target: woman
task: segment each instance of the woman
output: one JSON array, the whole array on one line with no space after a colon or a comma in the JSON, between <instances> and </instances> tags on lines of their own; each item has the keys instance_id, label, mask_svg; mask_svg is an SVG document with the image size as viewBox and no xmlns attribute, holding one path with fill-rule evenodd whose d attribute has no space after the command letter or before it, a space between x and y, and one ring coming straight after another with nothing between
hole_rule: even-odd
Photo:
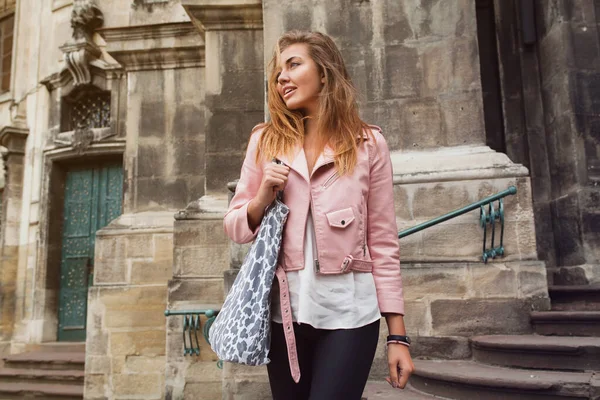
<instances>
[{"instance_id":1,"label":"woman","mask_svg":"<svg viewBox=\"0 0 600 400\"><path fill-rule=\"evenodd\" d=\"M270 66L268 85L268 102L270 121L255 128L250 140L236 191L224 220L225 230L234 242L245 243L255 238L266 208L274 201L278 191L283 191L283 201L290 210L284 231L273 298L273 318L268 373L274 399L308 399L315 400L360 399L366 384L378 341L380 315L385 316L390 336L387 343L389 370L388 382L394 387L404 388L413 369L403 318L404 309L393 196L392 170L388 147L379 129L366 124L359 118L355 92L340 52L330 37L320 33L292 31L280 38Z\"/></svg>"}]
</instances>

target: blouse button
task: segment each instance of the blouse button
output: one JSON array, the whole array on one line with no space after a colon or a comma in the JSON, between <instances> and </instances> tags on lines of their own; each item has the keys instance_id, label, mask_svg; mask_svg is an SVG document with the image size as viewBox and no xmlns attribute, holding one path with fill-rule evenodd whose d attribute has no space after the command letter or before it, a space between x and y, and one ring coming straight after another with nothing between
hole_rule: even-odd
<instances>
[{"instance_id":1,"label":"blouse button","mask_svg":"<svg viewBox=\"0 0 600 400\"><path fill-rule=\"evenodd\" d=\"M341 223L343 225L345 225L345 220L342 220Z\"/></svg>"}]
</instances>

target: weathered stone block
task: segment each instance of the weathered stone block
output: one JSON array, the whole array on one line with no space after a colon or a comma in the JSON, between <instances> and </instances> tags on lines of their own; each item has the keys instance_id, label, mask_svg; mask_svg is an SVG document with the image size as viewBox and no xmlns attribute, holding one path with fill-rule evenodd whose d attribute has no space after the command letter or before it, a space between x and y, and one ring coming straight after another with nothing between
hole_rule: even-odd
<instances>
[{"instance_id":1,"label":"weathered stone block","mask_svg":"<svg viewBox=\"0 0 600 400\"><path fill-rule=\"evenodd\" d=\"M420 336L413 336L411 346L411 355L413 358L438 359L467 359L471 357L471 350L468 337L456 337L450 336L442 337Z\"/></svg>"},{"instance_id":2,"label":"weathered stone block","mask_svg":"<svg viewBox=\"0 0 600 400\"><path fill-rule=\"evenodd\" d=\"M153 245L153 238L151 234L137 234L133 235L127 236L127 258L146 258L151 256L154 252Z\"/></svg>"},{"instance_id":3,"label":"weathered stone block","mask_svg":"<svg viewBox=\"0 0 600 400\"><path fill-rule=\"evenodd\" d=\"M213 361L201 361L196 358L189 359L188 357L189 363L185 372L185 378L187 382L217 382L221 385L223 373L223 370L218 368L217 363Z\"/></svg>"},{"instance_id":4,"label":"weathered stone block","mask_svg":"<svg viewBox=\"0 0 600 400\"><path fill-rule=\"evenodd\" d=\"M96 240L95 255L96 260L104 261L108 260L121 259L126 259L126 242L125 237L103 236L98 236Z\"/></svg>"},{"instance_id":5,"label":"weathered stone block","mask_svg":"<svg viewBox=\"0 0 600 400\"><path fill-rule=\"evenodd\" d=\"M175 221L174 244L177 247L196 247L204 245L221 245L228 244L229 240L224 230L222 218L208 219L186 221Z\"/></svg>"},{"instance_id":6,"label":"weathered stone block","mask_svg":"<svg viewBox=\"0 0 600 400\"><path fill-rule=\"evenodd\" d=\"M209 279L197 279L173 280L169 281L169 296L168 294L169 308L178 302L193 302L197 304L209 304L220 303L224 300L223 287L223 279L211 278Z\"/></svg>"},{"instance_id":7,"label":"weathered stone block","mask_svg":"<svg viewBox=\"0 0 600 400\"><path fill-rule=\"evenodd\" d=\"M153 257L156 261L169 260L172 262L173 258L173 234L153 234L154 246L154 253Z\"/></svg>"},{"instance_id":8,"label":"weathered stone block","mask_svg":"<svg viewBox=\"0 0 600 400\"><path fill-rule=\"evenodd\" d=\"M444 144L442 120L440 106L437 100L429 99L422 99L420 100L412 100L404 104L402 108L402 119L404 122L404 132L401 138L403 148L417 147L422 148L437 147Z\"/></svg>"},{"instance_id":9,"label":"weathered stone block","mask_svg":"<svg viewBox=\"0 0 600 400\"><path fill-rule=\"evenodd\" d=\"M428 303L423 301L416 301L406 300L406 294L405 296L405 311L404 320L407 332L409 336L414 336L427 335L431 330L431 320ZM385 325L385 319L382 319L381 323Z\"/></svg>"},{"instance_id":10,"label":"weathered stone block","mask_svg":"<svg viewBox=\"0 0 600 400\"><path fill-rule=\"evenodd\" d=\"M517 285L517 279L516 272L505 264L497 263L490 263L486 264L471 264L467 267L471 276L472 296L479 298L503 298L501 297L515 298L518 296Z\"/></svg>"},{"instance_id":11,"label":"weathered stone block","mask_svg":"<svg viewBox=\"0 0 600 400\"><path fill-rule=\"evenodd\" d=\"M223 385L223 400L262 400L271 398L271 390L268 382L248 379L237 379L234 381L225 381Z\"/></svg>"},{"instance_id":12,"label":"weathered stone block","mask_svg":"<svg viewBox=\"0 0 600 400\"><path fill-rule=\"evenodd\" d=\"M482 95L481 90L477 89L464 93L454 94L447 97L445 96L439 100L442 114L442 120L445 127L446 143L449 146L457 146L469 144L482 144L485 142L484 135L485 131L484 124Z\"/></svg>"},{"instance_id":13,"label":"weathered stone block","mask_svg":"<svg viewBox=\"0 0 600 400\"><path fill-rule=\"evenodd\" d=\"M185 384L183 398L185 400L194 400L198 399L209 400L222 400L222 382L208 382L198 383L188 382Z\"/></svg>"},{"instance_id":14,"label":"weathered stone block","mask_svg":"<svg viewBox=\"0 0 600 400\"><path fill-rule=\"evenodd\" d=\"M514 269L517 273L518 294L520 298L548 298L548 281L546 267L543 262L531 262L508 263L507 266Z\"/></svg>"},{"instance_id":15,"label":"weathered stone block","mask_svg":"<svg viewBox=\"0 0 600 400\"><path fill-rule=\"evenodd\" d=\"M99 302L104 304L106 310L104 316L106 328L127 328L134 327L138 328L151 327L164 327L164 311L166 307L166 286L147 286L143 287L124 288L123 290L106 290L101 292L99 298Z\"/></svg>"},{"instance_id":16,"label":"weathered stone block","mask_svg":"<svg viewBox=\"0 0 600 400\"><path fill-rule=\"evenodd\" d=\"M86 374L84 384L84 399L104 399L108 398L107 394L108 390L108 376L104 374Z\"/></svg>"},{"instance_id":17,"label":"weathered stone block","mask_svg":"<svg viewBox=\"0 0 600 400\"><path fill-rule=\"evenodd\" d=\"M402 270L402 275L404 290L404 295L406 300L417 300L441 296L445 298L463 298L467 293L467 269L463 266L454 264L450 267L446 267L438 264L421 264L412 266L410 268L406 267Z\"/></svg>"},{"instance_id":18,"label":"weathered stone block","mask_svg":"<svg viewBox=\"0 0 600 400\"><path fill-rule=\"evenodd\" d=\"M172 270L173 266L171 260L165 260L161 261L131 261L131 276L130 278L131 284L148 284L153 283L166 284L168 280L172 277Z\"/></svg>"},{"instance_id":19,"label":"weathered stone block","mask_svg":"<svg viewBox=\"0 0 600 400\"><path fill-rule=\"evenodd\" d=\"M416 48L402 45L395 45L393 46L386 46L385 51L385 67L386 75L389 79L389 84L384 87L384 95L386 99L395 98L417 97L419 88L419 80L414 78L419 75L419 56Z\"/></svg>"},{"instance_id":20,"label":"weathered stone block","mask_svg":"<svg viewBox=\"0 0 600 400\"><path fill-rule=\"evenodd\" d=\"M413 215L418 218L431 219L447 213L452 208L457 208L461 205L468 205L471 201L470 194L466 185L447 183L437 183L439 184L416 185L411 185L414 190L411 203L412 207Z\"/></svg>"},{"instance_id":21,"label":"weathered stone block","mask_svg":"<svg viewBox=\"0 0 600 400\"><path fill-rule=\"evenodd\" d=\"M110 338L110 354L112 357L121 356L138 356L157 357L164 361L165 347L165 337L166 335L164 330L149 330L145 331L121 332L112 332Z\"/></svg>"},{"instance_id":22,"label":"weathered stone block","mask_svg":"<svg viewBox=\"0 0 600 400\"><path fill-rule=\"evenodd\" d=\"M229 247L227 243L220 246L204 246L180 248L175 248L174 271L174 276L198 277L203 276L220 276L225 270L229 269Z\"/></svg>"},{"instance_id":23,"label":"weathered stone block","mask_svg":"<svg viewBox=\"0 0 600 400\"><path fill-rule=\"evenodd\" d=\"M119 284L123 284L127 283L128 264L127 259L123 258L124 259L116 259L96 260L94 267L94 285Z\"/></svg>"},{"instance_id":24,"label":"weathered stone block","mask_svg":"<svg viewBox=\"0 0 600 400\"><path fill-rule=\"evenodd\" d=\"M157 373L163 374L165 370L165 361L164 357L148 356L127 356L126 359L124 372L129 373L146 373L151 371Z\"/></svg>"},{"instance_id":25,"label":"weathered stone block","mask_svg":"<svg viewBox=\"0 0 600 400\"><path fill-rule=\"evenodd\" d=\"M468 336L492 334L529 334L532 330L529 320L529 313L540 308L539 304L533 300L526 301L518 299L500 300L470 299L466 300L433 300L431 306L433 336Z\"/></svg>"},{"instance_id":26,"label":"weathered stone block","mask_svg":"<svg viewBox=\"0 0 600 400\"><path fill-rule=\"evenodd\" d=\"M145 399L161 399L164 389L164 381L165 379L164 374L149 373L151 374L112 374L113 391L116 396L144 396Z\"/></svg>"},{"instance_id":27,"label":"weathered stone block","mask_svg":"<svg viewBox=\"0 0 600 400\"><path fill-rule=\"evenodd\" d=\"M455 38L439 41L423 46L423 52L421 56L421 68L424 78L424 96L435 96L443 93L460 92L467 90L477 89L480 85L477 41L472 37L456 39Z\"/></svg>"},{"instance_id":28,"label":"weathered stone block","mask_svg":"<svg viewBox=\"0 0 600 400\"><path fill-rule=\"evenodd\" d=\"M91 374L103 374L110 370L110 357L106 356L107 355L101 356L94 356L86 354L85 367L86 375Z\"/></svg>"},{"instance_id":29,"label":"weathered stone block","mask_svg":"<svg viewBox=\"0 0 600 400\"><path fill-rule=\"evenodd\" d=\"M107 311L105 315L106 327L109 328L128 328L133 326L141 328L150 328L159 326L164 323L164 318L165 304L162 305L141 306L136 310L126 309L128 310L115 310Z\"/></svg>"}]
</instances>

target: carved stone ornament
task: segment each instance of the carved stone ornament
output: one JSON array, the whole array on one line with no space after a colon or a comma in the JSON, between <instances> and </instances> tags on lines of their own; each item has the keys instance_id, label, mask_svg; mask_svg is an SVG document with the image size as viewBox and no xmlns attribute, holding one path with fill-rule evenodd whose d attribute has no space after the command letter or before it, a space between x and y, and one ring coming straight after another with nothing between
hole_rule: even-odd
<instances>
[{"instance_id":1,"label":"carved stone ornament","mask_svg":"<svg viewBox=\"0 0 600 400\"><path fill-rule=\"evenodd\" d=\"M79 127L74 130L73 135L72 147L76 152L81 153L85 152L86 149L91 145L94 138L94 132L88 127Z\"/></svg>"},{"instance_id":2,"label":"carved stone ornament","mask_svg":"<svg viewBox=\"0 0 600 400\"><path fill-rule=\"evenodd\" d=\"M83 40L91 42L94 31L102 26L104 21L102 12L95 3L95 0L76 0L74 3L71 18L71 26L73 29L73 39L78 40Z\"/></svg>"},{"instance_id":3,"label":"carved stone ornament","mask_svg":"<svg viewBox=\"0 0 600 400\"><path fill-rule=\"evenodd\" d=\"M73 29L73 35L71 39L61 47L67 67L72 76L75 86L87 84L91 83L90 63L100 56L101 52L97 45L93 42L93 32L103 25L103 15L94 0L75 0L71 17L71 26Z\"/></svg>"}]
</instances>

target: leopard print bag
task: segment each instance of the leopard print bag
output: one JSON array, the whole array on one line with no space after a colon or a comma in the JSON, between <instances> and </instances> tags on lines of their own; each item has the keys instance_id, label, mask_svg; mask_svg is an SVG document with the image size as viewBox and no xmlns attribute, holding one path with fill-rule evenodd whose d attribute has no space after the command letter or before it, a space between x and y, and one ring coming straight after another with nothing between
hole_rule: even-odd
<instances>
[{"instance_id":1,"label":"leopard print bag","mask_svg":"<svg viewBox=\"0 0 600 400\"><path fill-rule=\"evenodd\" d=\"M290 209L280 201L280 192L278 197L267 210L263 219L256 238L249 251L231 288L220 311L210 329L209 335L211 348L221 360L255 366L269 363L268 355L270 347L270 327L271 319L270 300L273 281L275 276L283 229Z\"/></svg>"}]
</instances>

